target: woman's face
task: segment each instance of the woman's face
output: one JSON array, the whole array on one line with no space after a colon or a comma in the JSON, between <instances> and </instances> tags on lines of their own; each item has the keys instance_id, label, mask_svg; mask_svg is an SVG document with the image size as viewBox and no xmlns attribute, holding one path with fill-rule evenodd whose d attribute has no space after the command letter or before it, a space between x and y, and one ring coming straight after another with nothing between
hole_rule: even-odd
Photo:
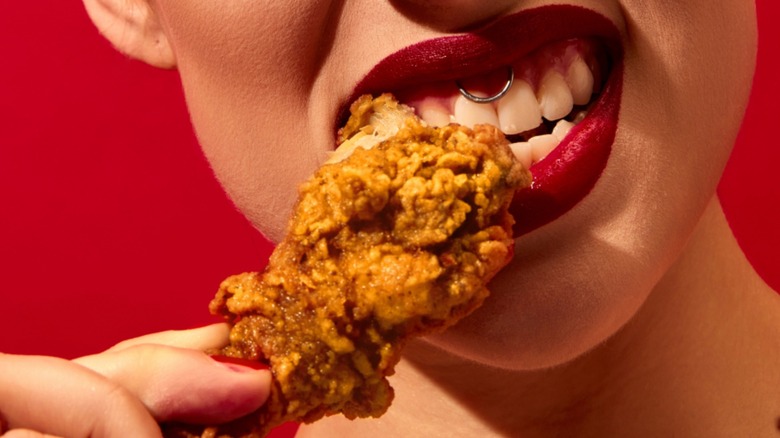
<instances>
[{"instance_id":1,"label":"woman's face","mask_svg":"<svg viewBox=\"0 0 780 438\"><path fill-rule=\"evenodd\" d=\"M332 150L340 113L364 77L370 75L370 91L392 91L422 109L433 124L454 112L457 121L494 117L510 135L540 117L533 98L543 101L543 116L576 119L577 108L587 107L589 77L577 57L584 60L596 81L592 102L598 102L607 86L622 86L622 91L609 96L611 109L571 132L580 144L607 143L594 148L606 158L585 170L574 164L554 176L563 187L569 180L588 187L573 190L577 202L540 215L541 226L520 236L514 262L493 284L493 294L482 309L433 342L470 357L505 367L532 368L562 363L598 344L626 323L679 252L715 188L740 123L751 80L755 49L754 6L751 1L573 0L568 3L599 13L601 18L574 8L548 8L535 15L526 11L556 2L537 0L389 0L318 0L294 1L245 0L153 0L173 49L198 137L218 177L235 203L265 235L276 241L282 238L298 184L313 172ZM483 114L458 99L454 78L475 91L501 83L507 72L498 65L513 65L517 79L513 87L517 95ZM465 30L476 31L485 38L438 40ZM533 163L540 151L523 144L516 149ZM537 174L557 172L543 167L544 159L532 169ZM549 207L532 203L528 218ZM419 42L425 50L399 51ZM613 23L606 31L598 18ZM585 183L572 176L586 173ZM529 88L522 97L523 80ZM616 125L614 143L609 134Z\"/></svg>"}]
</instances>

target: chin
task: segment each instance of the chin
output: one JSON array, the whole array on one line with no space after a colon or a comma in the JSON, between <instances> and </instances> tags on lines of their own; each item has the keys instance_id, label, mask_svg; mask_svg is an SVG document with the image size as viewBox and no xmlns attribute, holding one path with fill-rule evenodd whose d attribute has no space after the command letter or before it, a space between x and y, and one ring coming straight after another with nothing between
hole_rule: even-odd
<instances>
[{"instance_id":1,"label":"chin","mask_svg":"<svg viewBox=\"0 0 780 438\"><path fill-rule=\"evenodd\" d=\"M545 227L518 239L514 259L488 286L491 293L481 308L445 332L428 338L429 342L458 356L493 367L520 371L545 369L569 363L604 344L634 318L676 253L655 251L642 252L633 245L627 244L616 237L577 232L588 219L587 204ZM607 228L614 230L621 227L612 222ZM656 264L648 267L648 260L655 260ZM595 266L592 260L602 260Z\"/></svg>"},{"instance_id":2,"label":"chin","mask_svg":"<svg viewBox=\"0 0 780 438\"><path fill-rule=\"evenodd\" d=\"M571 318L571 323L552 326L549 321L541 321L520 323L520 316L514 321L503 312L495 313L495 309L483 308L447 331L427 338L429 343L450 353L470 361L496 368L514 371L531 371L547 369L564 365L573 361L603 344L636 314L636 309L621 309L602 319L606 311L587 316L581 314ZM528 329L533 325L535 329Z\"/></svg>"}]
</instances>

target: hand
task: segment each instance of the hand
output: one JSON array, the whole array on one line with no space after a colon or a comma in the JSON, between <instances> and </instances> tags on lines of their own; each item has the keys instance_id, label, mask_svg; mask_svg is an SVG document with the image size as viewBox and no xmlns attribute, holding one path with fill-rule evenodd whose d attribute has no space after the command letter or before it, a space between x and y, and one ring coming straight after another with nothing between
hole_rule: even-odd
<instances>
[{"instance_id":1,"label":"hand","mask_svg":"<svg viewBox=\"0 0 780 438\"><path fill-rule=\"evenodd\" d=\"M227 342L228 328L223 323L192 330L163 332L125 341L102 353L69 361L52 357L0 355L0 422L11 429L3 438L15 437L78 436L106 437L119 436L160 437L160 431L157 422L178 421L193 423L217 423L232 420L260 408L267 398L271 380L270 373L231 363L221 363L210 358L201 351L222 346Z\"/></svg>"}]
</instances>

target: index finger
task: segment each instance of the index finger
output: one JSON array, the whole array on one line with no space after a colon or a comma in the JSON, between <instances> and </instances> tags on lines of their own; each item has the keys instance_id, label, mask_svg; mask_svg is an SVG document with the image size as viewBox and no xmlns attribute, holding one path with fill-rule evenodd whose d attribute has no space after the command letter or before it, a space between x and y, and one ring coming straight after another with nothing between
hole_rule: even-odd
<instances>
[{"instance_id":1,"label":"index finger","mask_svg":"<svg viewBox=\"0 0 780 438\"><path fill-rule=\"evenodd\" d=\"M230 326L226 323L217 323L206 326L193 329L183 330L170 330L146 335L123 341L108 349L107 352L115 352L139 345L152 344L191 349L204 351L218 349L226 346L229 342L229 338Z\"/></svg>"}]
</instances>

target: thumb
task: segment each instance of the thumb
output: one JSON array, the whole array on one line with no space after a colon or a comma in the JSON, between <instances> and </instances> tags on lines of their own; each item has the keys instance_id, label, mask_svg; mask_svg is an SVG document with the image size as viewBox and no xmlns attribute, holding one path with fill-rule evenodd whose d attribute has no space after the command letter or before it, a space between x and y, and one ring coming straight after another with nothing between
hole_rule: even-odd
<instances>
[{"instance_id":1,"label":"thumb","mask_svg":"<svg viewBox=\"0 0 780 438\"><path fill-rule=\"evenodd\" d=\"M158 422L176 421L194 424L213 424L233 420L257 410L266 400L270 392L271 376L269 370L257 370L243 364L217 361L200 351L163 345L142 344L130 346L117 351L111 350L100 354L78 358L76 362L101 374L125 388L141 400Z\"/></svg>"}]
</instances>

